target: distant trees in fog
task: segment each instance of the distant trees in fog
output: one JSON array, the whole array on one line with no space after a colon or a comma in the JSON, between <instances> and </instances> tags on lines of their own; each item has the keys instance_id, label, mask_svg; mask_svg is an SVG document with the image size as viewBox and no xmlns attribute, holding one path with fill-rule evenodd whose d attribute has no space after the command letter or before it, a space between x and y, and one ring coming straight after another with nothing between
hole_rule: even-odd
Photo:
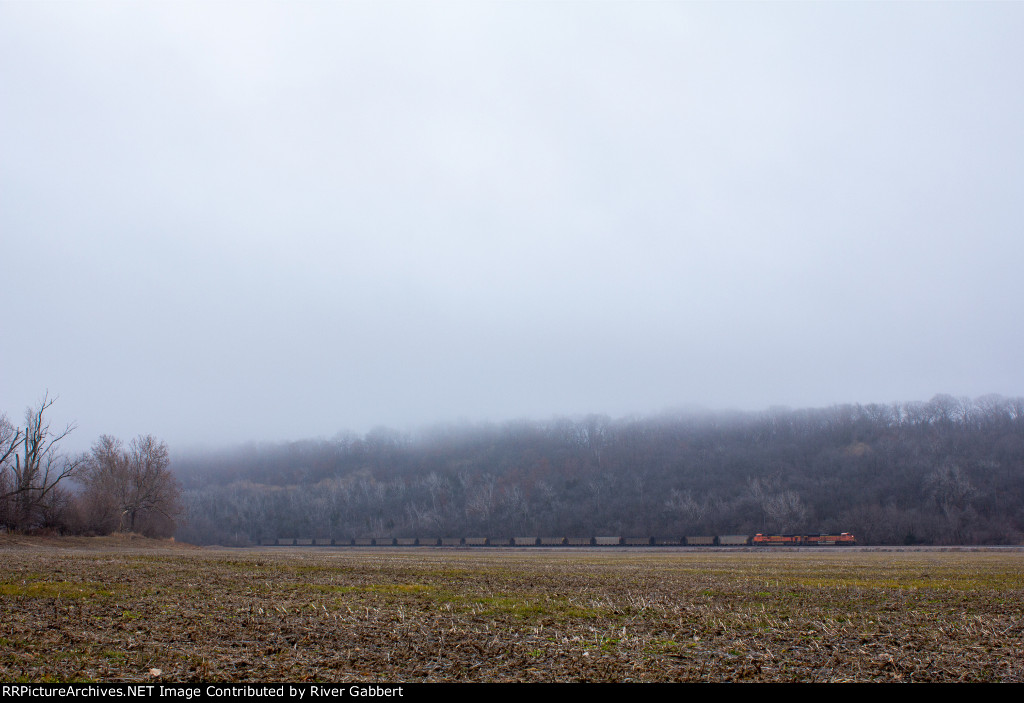
<instances>
[{"instance_id":1,"label":"distant trees in fog","mask_svg":"<svg viewBox=\"0 0 1024 703\"><path fill-rule=\"evenodd\" d=\"M775 408L759 413L693 413L613 420L605 416L436 429L413 436L379 428L367 434L234 449L177 458L172 474L166 444L147 434L126 444L108 435L98 439L88 454L68 458L59 446L74 426L51 430L47 415L54 401L46 395L18 426L0 414L0 526L8 530L53 529L88 534L125 530L198 542L242 545L282 537L314 538L481 536L654 536L853 531L861 542L876 544L1020 543L1024 531L1024 399L986 396L973 400L939 394L932 401L798 410Z\"/></svg>"},{"instance_id":2,"label":"distant trees in fog","mask_svg":"<svg viewBox=\"0 0 1024 703\"><path fill-rule=\"evenodd\" d=\"M70 458L60 451L60 444L74 429L73 424L54 432L45 416L55 400L45 396L39 405L26 411L24 427L13 425L5 415L0 415L0 524L8 530L29 531L39 529L55 529L77 533L106 534L115 531L139 532L148 536L171 536L176 528L176 519L181 512L180 485L169 469L169 454L165 444L148 435L134 439L126 449L118 439L103 435L94 445L90 454ZM68 485L73 481L80 483L80 491L71 491Z\"/></svg>"},{"instance_id":3,"label":"distant trees in fog","mask_svg":"<svg viewBox=\"0 0 1024 703\"><path fill-rule=\"evenodd\" d=\"M929 402L797 410L776 408L760 413L704 413L615 420L602 416L433 430L414 437L379 429L367 435L243 448L179 461L187 519L179 535L191 541L242 544L279 537L450 536L605 535L658 536L771 532L854 531L862 541L874 543L1000 543L1020 541L1024 526L1024 400L989 396L973 400L938 395Z\"/></svg>"}]
</instances>

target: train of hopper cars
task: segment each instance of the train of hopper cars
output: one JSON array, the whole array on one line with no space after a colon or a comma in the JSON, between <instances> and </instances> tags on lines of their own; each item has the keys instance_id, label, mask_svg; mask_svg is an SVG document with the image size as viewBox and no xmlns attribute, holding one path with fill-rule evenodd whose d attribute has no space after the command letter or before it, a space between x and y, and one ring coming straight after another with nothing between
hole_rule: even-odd
<instances>
[{"instance_id":1,"label":"train of hopper cars","mask_svg":"<svg viewBox=\"0 0 1024 703\"><path fill-rule=\"evenodd\" d=\"M411 547L420 546L453 547L524 547L591 546L604 547L627 546L639 547L648 546L688 546L692 547L733 546L793 547L804 546L852 546L857 544L853 533L844 532L837 534L794 535L778 535L770 534L690 536L668 538L604 536L580 537L511 537L507 538L461 537L399 538L388 537L334 538L281 538L260 541L263 546L383 546Z\"/></svg>"}]
</instances>

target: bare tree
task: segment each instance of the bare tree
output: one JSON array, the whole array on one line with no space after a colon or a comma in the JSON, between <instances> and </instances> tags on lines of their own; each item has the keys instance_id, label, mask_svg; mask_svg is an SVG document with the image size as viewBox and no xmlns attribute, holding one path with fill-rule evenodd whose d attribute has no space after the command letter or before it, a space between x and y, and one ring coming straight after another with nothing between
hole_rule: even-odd
<instances>
[{"instance_id":1,"label":"bare tree","mask_svg":"<svg viewBox=\"0 0 1024 703\"><path fill-rule=\"evenodd\" d=\"M777 492L769 497L764 508L769 518L779 532L786 533L793 531L806 520L807 511L800 497L796 492L789 490Z\"/></svg>"},{"instance_id":2,"label":"bare tree","mask_svg":"<svg viewBox=\"0 0 1024 703\"><path fill-rule=\"evenodd\" d=\"M14 471L9 469L9 465L20 446L21 430L13 425L4 413L0 418L0 497L0 524L7 528L12 527L13 513L13 502L9 497L13 495L14 479Z\"/></svg>"},{"instance_id":3,"label":"bare tree","mask_svg":"<svg viewBox=\"0 0 1024 703\"><path fill-rule=\"evenodd\" d=\"M59 443L76 428L72 423L60 431L51 430L50 423L44 416L55 401L46 394L37 407L26 409L24 428L13 426L5 416L0 417L0 506L3 524L9 529L25 530L44 524L58 494L57 487L61 481L74 475L80 467L81 461L70 459L59 452Z\"/></svg>"},{"instance_id":4,"label":"bare tree","mask_svg":"<svg viewBox=\"0 0 1024 703\"><path fill-rule=\"evenodd\" d=\"M494 476L487 474L483 474L467 495L466 506L466 513L468 517L478 522L479 526L486 528L490 527L491 518L497 506L498 498Z\"/></svg>"},{"instance_id":5,"label":"bare tree","mask_svg":"<svg viewBox=\"0 0 1024 703\"><path fill-rule=\"evenodd\" d=\"M150 435L141 436L133 440L126 451L120 440L104 435L94 444L85 473L86 492L88 505L97 512L92 521L95 529L106 533L114 529L140 532L149 536L168 536L173 533L176 518L181 512L180 486L169 469L169 456L167 446Z\"/></svg>"},{"instance_id":6,"label":"bare tree","mask_svg":"<svg viewBox=\"0 0 1024 703\"><path fill-rule=\"evenodd\" d=\"M665 506L674 517L682 518L684 529L690 530L696 527L703 519L707 512L707 503L696 503L690 490L682 491L672 487L669 497L665 502Z\"/></svg>"},{"instance_id":7,"label":"bare tree","mask_svg":"<svg viewBox=\"0 0 1024 703\"><path fill-rule=\"evenodd\" d=\"M123 506L127 499L127 457L121 441L108 435L103 435L93 446L83 468L83 481L86 487L82 499L86 524L90 530L103 534L107 534L121 528Z\"/></svg>"},{"instance_id":8,"label":"bare tree","mask_svg":"<svg viewBox=\"0 0 1024 703\"><path fill-rule=\"evenodd\" d=\"M956 464L946 463L936 469L926 477L925 483L934 503L938 506L946 520L949 533L955 543L964 543L967 525L974 514L970 502L979 494L968 477Z\"/></svg>"},{"instance_id":9,"label":"bare tree","mask_svg":"<svg viewBox=\"0 0 1024 703\"><path fill-rule=\"evenodd\" d=\"M794 529L807 518L807 510L798 493L791 490L782 490L777 479L752 478L748 480L748 493L759 506L762 514L762 530L769 530L785 533Z\"/></svg>"},{"instance_id":10,"label":"bare tree","mask_svg":"<svg viewBox=\"0 0 1024 703\"><path fill-rule=\"evenodd\" d=\"M173 523L174 518L180 510L180 489L169 469L169 454L166 444L158 441L151 435L144 435L132 441L129 450L130 499L126 506L129 530L135 530L141 517L162 516Z\"/></svg>"}]
</instances>

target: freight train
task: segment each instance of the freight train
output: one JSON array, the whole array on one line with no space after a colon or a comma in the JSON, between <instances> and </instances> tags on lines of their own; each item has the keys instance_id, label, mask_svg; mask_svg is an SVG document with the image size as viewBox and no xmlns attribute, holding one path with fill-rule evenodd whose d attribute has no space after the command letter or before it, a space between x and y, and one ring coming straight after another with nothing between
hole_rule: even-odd
<instances>
[{"instance_id":1,"label":"freight train","mask_svg":"<svg viewBox=\"0 0 1024 703\"><path fill-rule=\"evenodd\" d=\"M733 546L793 547L800 546L856 546L856 539L852 533L844 532L837 534L794 535L757 534L753 535L715 535L672 537L668 538L605 536L577 537L515 537L499 538L477 537L434 537L424 538L366 537L337 539L293 538L281 538L260 541L267 546L392 546L404 547L426 546L445 547L529 547L588 546L604 547L627 546L688 546L692 547Z\"/></svg>"}]
</instances>

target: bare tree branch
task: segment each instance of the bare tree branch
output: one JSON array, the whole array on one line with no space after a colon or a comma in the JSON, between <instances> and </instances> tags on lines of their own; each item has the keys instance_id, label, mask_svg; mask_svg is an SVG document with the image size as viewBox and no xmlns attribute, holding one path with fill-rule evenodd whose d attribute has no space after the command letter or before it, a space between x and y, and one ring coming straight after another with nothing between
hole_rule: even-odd
<instances>
[{"instance_id":1,"label":"bare tree branch","mask_svg":"<svg viewBox=\"0 0 1024 703\"><path fill-rule=\"evenodd\" d=\"M71 423L61 431L52 431L45 415L56 399L50 398L46 393L36 408L27 409L25 415L25 428L15 428L4 416L0 422L0 504L4 508L2 522L10 529L30 529L41 524L51 506L50 499L61 481L74 475L80 467L80 461L70 459L59 452L58 446L76 427Z\"/></svg>"}]
</instances>

